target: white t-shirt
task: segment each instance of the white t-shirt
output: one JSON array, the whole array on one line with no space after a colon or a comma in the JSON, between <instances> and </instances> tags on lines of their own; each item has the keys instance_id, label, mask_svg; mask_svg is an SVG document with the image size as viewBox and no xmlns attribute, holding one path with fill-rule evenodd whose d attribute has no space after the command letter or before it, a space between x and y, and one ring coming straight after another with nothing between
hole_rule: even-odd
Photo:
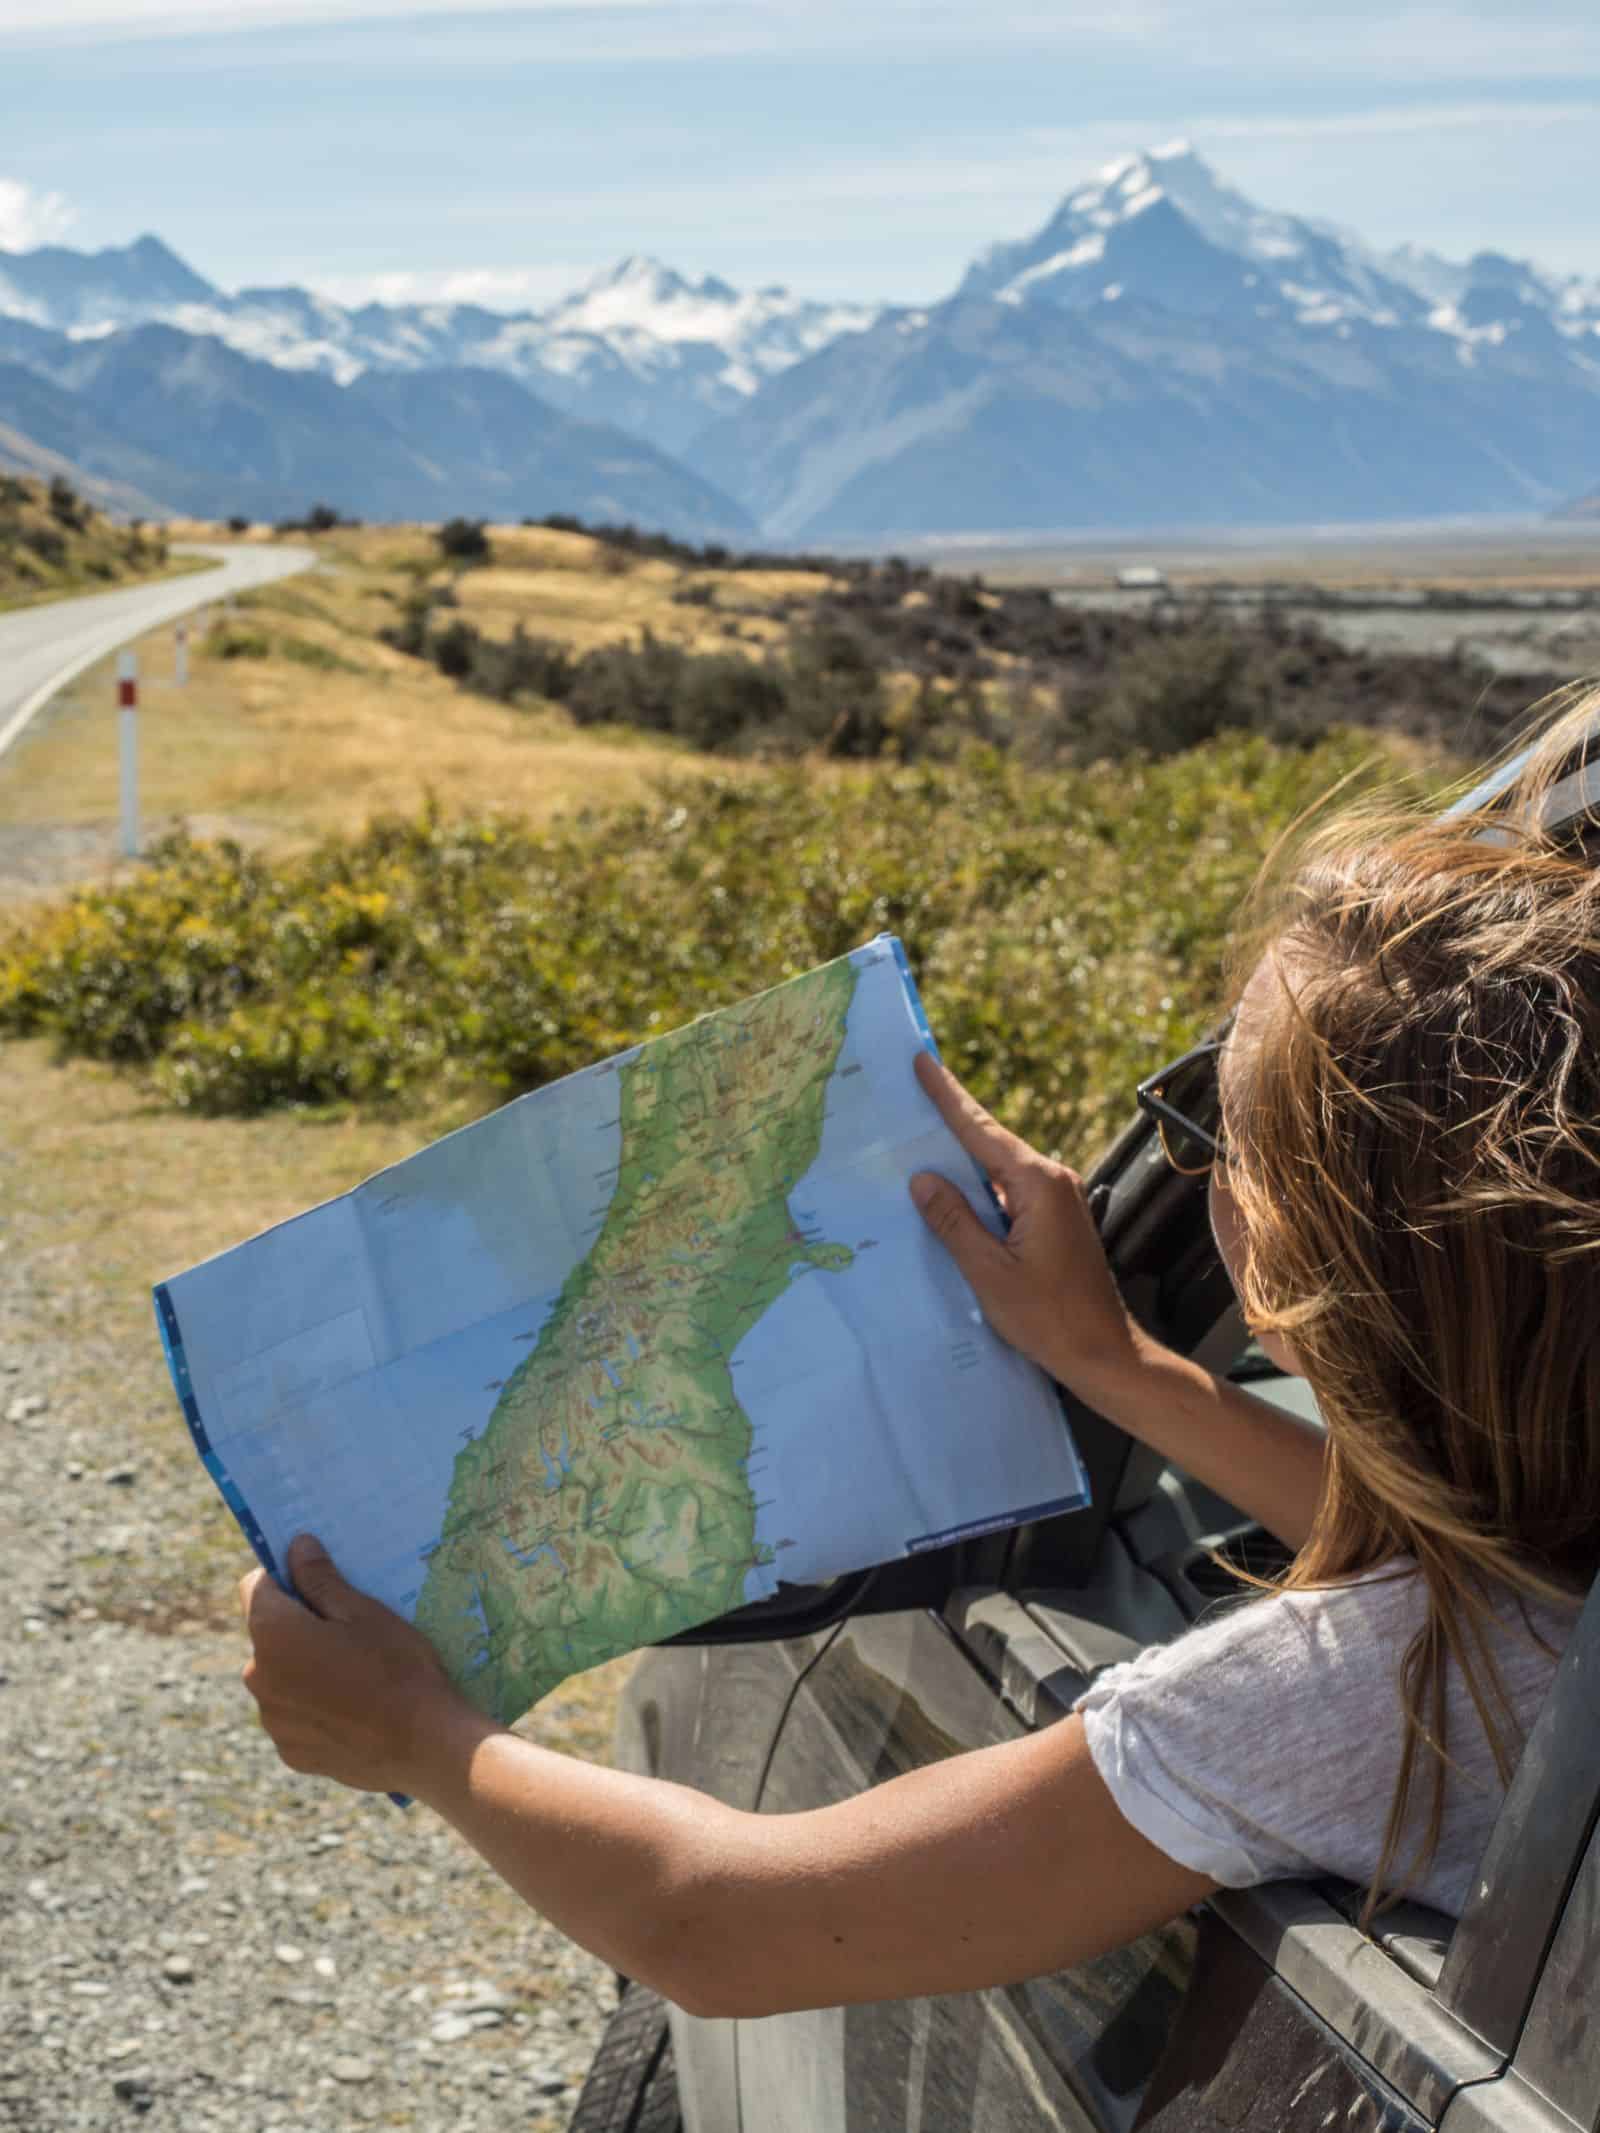
<instances>
[{"instance_id":1,"label":"white t-shirt","mask_svg":"<svg viewBox=\"0 0 1600 2133\"><path fill-rule=\"evenodd\" d=\"M1403 1742L1399 1676L1404 1653L1425 1618L1425 1587L1416 1573L1379 1572L1337 1587L1280 1593L1234 1602L1187 1634L1100 1675L1078 1703L1094 1763L1126 1819L1167 1856L1227 1886L1329 1873L1366 1886L1374 1875L1393 1797ZM1452 1666L1447 1691L1448 1772L1441 1843L1423 1878L1407 1894L1458 1917L1503 1797L1487 1737L1464 1682ZM1577 1613L1520 1605L1509 1596L1497 1609L1494 1655L1523 1738L1537 1713ZM1405 1867L1413 1834L1424 1827L1432 1771L1419 1759L1407 1832L1396 1865Z\"/></svg>"}]
</instances>

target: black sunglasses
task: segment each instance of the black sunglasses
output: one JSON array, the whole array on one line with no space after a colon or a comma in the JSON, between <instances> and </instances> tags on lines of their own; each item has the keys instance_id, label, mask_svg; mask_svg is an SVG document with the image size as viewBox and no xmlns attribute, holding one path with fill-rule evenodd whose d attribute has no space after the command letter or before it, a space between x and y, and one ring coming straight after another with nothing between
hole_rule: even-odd
<instances>
[{"instance_id":1,"label":"black sunglasses","mask_svg":"<svg viewBox=\"0 0 1600 2133\"><path fill-rule=\"evenodd\" d=\"M1139 1108L1156 1122L1163 1152L1172 1168L1184 1176L1205 1176L1224 1153L1217 1062L1225 1040L1225 1034L1199 1044L1139 1083L1135 1094Z\"/></svg>"}]
</instances>

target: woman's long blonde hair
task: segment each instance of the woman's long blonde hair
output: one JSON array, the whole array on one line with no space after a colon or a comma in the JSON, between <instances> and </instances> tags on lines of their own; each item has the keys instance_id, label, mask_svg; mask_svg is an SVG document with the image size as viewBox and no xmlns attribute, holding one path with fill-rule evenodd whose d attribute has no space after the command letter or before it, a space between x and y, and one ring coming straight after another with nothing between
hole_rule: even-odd
<instances>
[{"instance_id":1,"label":"woman's long blonde hair","mask_svg":"<svg viewBox=\"0 0 1600 2133\"><path fill-rule=\"evenodd\" d=\"M1440 1840L1447 1765L1446 1668L1459 1666L1505 1780L1519 1742L1490 1644L1497 1595L1558 1602L1581 1594L1600 1566L1600 850L1546 823L1552 790L1585 768L1600 707L1598 690L1567 695L1526 767L1486 805L1453 817L1357 808L1311 834L1265 928L1270 972L1253 987L1247 1025L1230 1051L1224 1089L1228 1174L1247 1238L1240 1297L1249 1324L1287 1339L1319 1401L1329 1432L1327 1482L1312 1532L1282 1583L1302 1589L1414 1563L1427 1589L1427 1618L1400 1666L1405 1750L1367 1911L1417 1877ZM1402 1857L1424 1768L1431 1774L1422 1826ZM1600 834L1600 766L1589 825Z\"/></svg>"}]
</instances>

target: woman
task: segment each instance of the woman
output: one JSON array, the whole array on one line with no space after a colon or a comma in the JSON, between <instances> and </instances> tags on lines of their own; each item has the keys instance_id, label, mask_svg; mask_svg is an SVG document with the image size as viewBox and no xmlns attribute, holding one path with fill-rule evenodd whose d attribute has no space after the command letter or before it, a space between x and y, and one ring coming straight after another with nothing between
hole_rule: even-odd
<instances>
[{"instance_id":1,"label":"woman","mask_svg":"<svg viewBox=\"0 0 1600 2133\"><path fill-rule=\"evenodd\" d=\"M1297 1552L1281 1586L1098 1680L1069 1718L1031 1737L913 1772L844 1803L788 1817L744 1814L667 1783L589 1767L530 1745L480 1716L453 1690L422 1636L346 1583L312 1541L297 1542L289 1564L313 1614L254 1572L240 1588L255 1651L244 1677L286 1762L360 1788L408 1791L435 1807L529 1903L618 1970L706 2017L974 1989L1063 1968L1134 1938L1223 1885L1324 1870L1456 1910L1600 1549L1600 874L1539 827L1543 795L1571 740L1565 723L1488 817L1345 819L1316 838L1241 990L1227 1039L1157 1082L1169 1154L1208 1163L1215 1240L1257 1339L1317 1392L1327 1438L1153 1342L1123 1309L1074 1174L1027 1149L927 1059L923 1087L1006 1201L1010 1234L994 1238L948 1181L919 1177L912 1192L999 1331L1099 1411L1222 1492ZM1241 1723L1273 1754L1237 1755Z\"/></svg>"}]
</instances>

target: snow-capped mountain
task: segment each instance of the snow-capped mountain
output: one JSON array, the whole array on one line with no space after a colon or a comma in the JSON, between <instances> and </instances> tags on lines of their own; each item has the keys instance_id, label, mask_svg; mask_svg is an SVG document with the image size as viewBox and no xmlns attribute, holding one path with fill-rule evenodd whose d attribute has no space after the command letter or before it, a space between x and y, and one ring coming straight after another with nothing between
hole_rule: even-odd
<instances>
[{"instance_id":1,"label":"snow-capped mountain","mask_svg":"<svg viewBox=\"0 0 1600 2133\"><path fill-rule=\"evenodd\" d=\"M141 322L176 306L206 300L216 292L155 236L146 235L127 247L110 248L91 254L55 245L15 254L0 249L0 313L57 331L95 333Z\"/></svg>"},{"instance_id":2,"label":"snow-capped mountain","mask_svg":"<svg viewBox=\"0 0 1600 2133\"><path fill-rule=\"evenodd\" d=\"M462 514L499 520L561 512L607 523L630 521L699 539L746 539L755 529L740 506L686 466L640 438L560 412L505 374L466 365L364 372L344 387L315 369L289 369L244 355L213 337L153 323L76 338L0 318L0 457L26 465L45 452L99 484L113 483L174 511L279 518L322 498L362 517L439 519Z\"/></svg>"},{"instance_id":3,"label":"snow-capped mountain","mask_svg":"<svg viewBox=\"0 0 1600 2133\"><path fill-rule=\"evenodd\" d=\"M1530 308L1545 315L1562 331L1577 336L1600 330L1600 284L1551 276L1488 251L1458 265L1412 245L1381 253L1339 226L1264 209L1225 184L1188 142L1179 142L1114 161L1068 195L1050 221L1030 239L994 246L970 269L957 294L1006 302L1046 302L1068 310L1132 297L1202 316L1225 313L1317 328L1353 325L1430 328L1472 342L1503 316L1508 326Z\"/></svg>"},{"instance_id":4,"label":"snow-capped mountain","mask_svg":"<svg viewBox=\"0 0 1600 2133\"><path fill-rule=\"evenodd\" d=\"M703 347L720 349L726 359L728 388L742 396L753 392L762 380L845 333L868 326L882 307L823 303L798 298L778 285L741 293L714 275L691 281L650 257L631 256L543 314L541 321L553 340L568 337L603 339L642 365L661 364L663 348Z\"/></svg>"},{"instance_id":5,"label":"snow-capped mountain","mask_svg":"<svg viewBox=\"0 0 1600 2133\"><path fill-rule=\"evenodd\" d=\"M468 366L503 371L570 413L630 429L667 450L682 450L709 421L734 409L767 378L843 333L871 324L875 308L808 301L775 287L742 293L712 276L693 281L652 259L632 256L543 312L501 313L473 304L445 302L347 307L301 287L248 288L229 294L204 281L156 239L147 237L124 249L85 254L63 249L0 256L0 313L85 339L133 324L157 323L220 340L240 353L284 369L322 373L343 386L366 372Z\"/></svg>"},{"instance_id":6,"label":"snow-capped mountain","mask_svg":"<svg viewBox=\"0 0 1600 2133\"><path fill-rule=\"evenodd\" d=\"M893 313L777 375L743 408L697 439L696 463L739 495L772 535L807 542L1086 527L1251 523L1536 511L1556 505L1600 459L1600 289L1485 252L1459 266L1414 248L1382 254L1338 227L1261 208L1231 188L1185 143L1117 160L1071 192L1038 233L988 250L945 304Z\"/></svg>"},{"instance_id":7,"label":"snow-capped mountain","mask_svg":"<svg viewBox=\"0 0 1600 2133\"><path fill-rule=\"evenodd\" d=\"M629 473L638 510L670 475L659 454L678 455L723 496L672 491L680 523L704 523L731 499L778 539L904 539L922 534L1538 511L1591 488L1600 472L1600 287L1486 250L1458 263L1412 245L1381 251L1340 226L1258 206L1184 143L1124 157L1075 187L1034 235L990 248L945 301L912 310L821 304L772 287L745 292L635 256L543 310L512 313L456 302L344 305L300 288L219 290L150 237L120 252L0 254L0 361L71 394L97 393L94 415L164 461L179 435L165 427L168 372L257 409L255 440L239 465L265 473L291 404L267 389L273 374L299 374L308 436L329 436L341 390L372 425L413 417L443 438L485 502L493 493L492 420L536 421L489 386L513 382L539 402L540 466L553 465L547 417L624 432L658 454ZM114 399L117 363L80 364L93 348L161 328L132 370L162 412L136 434L142 403ZM120 466L102 428L92 433L106 472L150 490L148 466ZM401 492L353 470L344 503ZM413 404L400 386L448 372ZM213 360L224 352L256 367L238 372Z\"/></svg>"}]
</instances>

